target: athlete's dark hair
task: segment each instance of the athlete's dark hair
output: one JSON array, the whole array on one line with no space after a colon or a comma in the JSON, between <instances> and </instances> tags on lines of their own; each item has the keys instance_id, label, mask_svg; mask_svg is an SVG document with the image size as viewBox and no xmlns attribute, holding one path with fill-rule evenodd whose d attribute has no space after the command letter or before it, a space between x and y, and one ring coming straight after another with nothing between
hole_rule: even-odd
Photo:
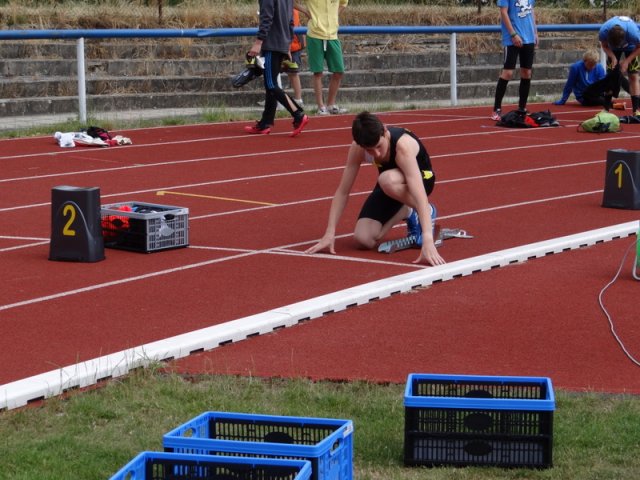
<instances>
[{"instance_id":1,"label":"athlete's dark hair","mask_svg":"<svg viewBox=\"0 0 640 480\"><path fill-rule=\"evenodd\" d=\"M364 148L374 147L379 141L384 134L384 126L377 116L366 111L363 111L357 115L352 124L352 136L354 141L360 146Z\"/></svg>"},{"instance_id":2,"label":"athlete's dark hair","mask_svg":"<svg viewBox=\"0 0 640 480\"><path fill-rule=\"evenodd\" d=\"M610 29L607 35L607 41L610 47L615 48L619 48L623 47L626 35L624 30L621 25L616 25Z\"/></svg>"}]
</instances>

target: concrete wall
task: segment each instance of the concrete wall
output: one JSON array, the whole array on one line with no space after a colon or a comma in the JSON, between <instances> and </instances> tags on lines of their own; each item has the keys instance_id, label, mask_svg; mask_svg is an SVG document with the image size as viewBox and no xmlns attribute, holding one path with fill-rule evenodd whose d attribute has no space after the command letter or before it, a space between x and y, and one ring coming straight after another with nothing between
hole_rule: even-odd
<instances>
[{"instance_id":1,"label":"concrete wall","mask_svg":"<svg viewBox=\"0 0 640 480\"><path fill-rule=\"evenodd\" d=\"M128 110L196 108L225 108L254 107L263 98L262 81L257 80L240 89L232 88L230 78L244 68L244 53L249 45L241 39L223 40L167 39L110 41L90 40L85 41L87 90L87 105L89 112L108 112ZM386 49L385 39L352 36L344 39L346 71L339 98L341 104L445 103L450 99L448 38L412 39L398 51L398 38L393 39L396 50ZM0 115L7 116L78 113L76 62L76 41L53 41L29 40L18 42L7 41L0 44ZM537 53L531 95L558 97L562 89L569 64L580 58L584 49L580 38L564 39L551 38L543 41ZM498 46L497 51L458 55L458 101L471 103L487 103L492 98L502 59ZM314 104L310 73L304 67L300 74L303 87L303 97L307 105ZM517 82L511 82L507 97L517 95ZM289 83L284 75L284 86Z\"/></svg>"}]
</instances>

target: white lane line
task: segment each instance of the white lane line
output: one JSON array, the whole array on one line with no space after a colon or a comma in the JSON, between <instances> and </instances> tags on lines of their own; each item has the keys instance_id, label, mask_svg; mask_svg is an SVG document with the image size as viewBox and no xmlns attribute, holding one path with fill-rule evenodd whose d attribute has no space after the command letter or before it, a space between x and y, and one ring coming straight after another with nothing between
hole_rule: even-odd
<instances>
[{"instance_id":1,"label":"white lane line","mask_svg":"<svg viewBox=\"0 0 640 480\"><path fill-rule=\"evenodd\" d=\"M129 195L152 193L162 190L180 190L206 186L236 183L299 175L322 173L339 170L343 170L344 166L313 169L309 169L298 171L290 171L281 173L241 177L188 184L157 187L146 189L102 195L101 198L121 197ZM603 164L606 160L589 161L579 162L509 171L465 177L439 180L437 184L444 184L483 179L522 174L526 175L538 172L566 168L571 168ZM0 208L0 213L30 208L50 206L50 202L33 204L19 205L10 207ZM322 197L320 198L300 201L300 204L323 200L331 197ZM357 194L370 193L371 190ZM363 165L363 169L371 166ZM294 203L288 203L280 205L290 205Z\"/></svg>"}]
</instances>

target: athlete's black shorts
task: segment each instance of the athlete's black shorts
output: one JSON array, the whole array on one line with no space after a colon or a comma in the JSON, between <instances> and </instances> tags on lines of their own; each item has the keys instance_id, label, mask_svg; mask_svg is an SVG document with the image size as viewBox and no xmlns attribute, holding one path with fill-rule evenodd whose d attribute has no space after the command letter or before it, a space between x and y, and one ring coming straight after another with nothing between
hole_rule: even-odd
<instances>
[{"instance_id":1,"label":"athlete's black shorts","mask_svg":"<svg viewBox=\"0 0 640 480\"><path fill-rule=\"evenodd\" d=\"M504 48L504 63L503 68L506 70L512 70L516 68L516 63L519 57L520 63L520 68L527 69L532 69L535 55L535 44L525 44L520 47L510 45Z\"/></svg>"},{"instance_id":2,"label":"athlete's black shorts","mask_svg":"<svg viewBox=\"0 0 640 480\"><path fill-rule=\"evenodd\" d=\"M378 221L383 225L389 221L402 207L402 203L388 196L382 189L377 182L375 187L366 200L357 219L364 218L368 218ZM435 174L428 179L423 179L423 185L428 196L433 190L435 183Z\"/></svg>"},{"instance_id":3,"label":"athlete's black shorts","mask_svg":"<svg viewBox=\"0 0 640 480\"><path fill-rule=\"evenodd\" d=\"M640 72L640 59L637 55L630 63L628 66L627 72L631 74ZM613 52L619 62L624 54L625 58L629 56L634 50L614 50ZM607 57L607 70L612 70L610 57Z\"/></svg>"}]
</instances>

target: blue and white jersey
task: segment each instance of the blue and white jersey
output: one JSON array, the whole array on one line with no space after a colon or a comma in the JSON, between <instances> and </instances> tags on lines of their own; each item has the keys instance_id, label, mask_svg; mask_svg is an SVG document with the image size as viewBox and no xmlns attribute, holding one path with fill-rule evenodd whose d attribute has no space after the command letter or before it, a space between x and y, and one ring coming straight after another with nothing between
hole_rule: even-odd
<instances>
[{"instance_id":1,"label":"blue and white jersey","mask_svg":"<svg viewBox=\"0 0 640 480\"><path fill-rule=\"evenodd\" d=\"M522 40L523 44L532 44L536 42L536 33L533 10L535 4L535 0L497 0L497 6L503 8L507 8L509 18L513 27ZM501 27L502 33L502 42L503 46L508 46L513 45L513 40L506 26L502 23Z\"/></svg>"},{"instance_id":2,"label":"blue and white jersey","mask_svg":"<svg viewBox=\"0 0 640 480\"><path fill-rule=\"evenodd\" d=\"M616 49L612 48L612 50L634 50L639 43L640 45L640 30L635 22L630 17L624 16L617 16L611 18L602 25L599 31L598 39L602 42L607 42L608 34L609 32L614 26L619 25L625 30L625 43L622 48Z\"/></svg>"}]
</instances>

